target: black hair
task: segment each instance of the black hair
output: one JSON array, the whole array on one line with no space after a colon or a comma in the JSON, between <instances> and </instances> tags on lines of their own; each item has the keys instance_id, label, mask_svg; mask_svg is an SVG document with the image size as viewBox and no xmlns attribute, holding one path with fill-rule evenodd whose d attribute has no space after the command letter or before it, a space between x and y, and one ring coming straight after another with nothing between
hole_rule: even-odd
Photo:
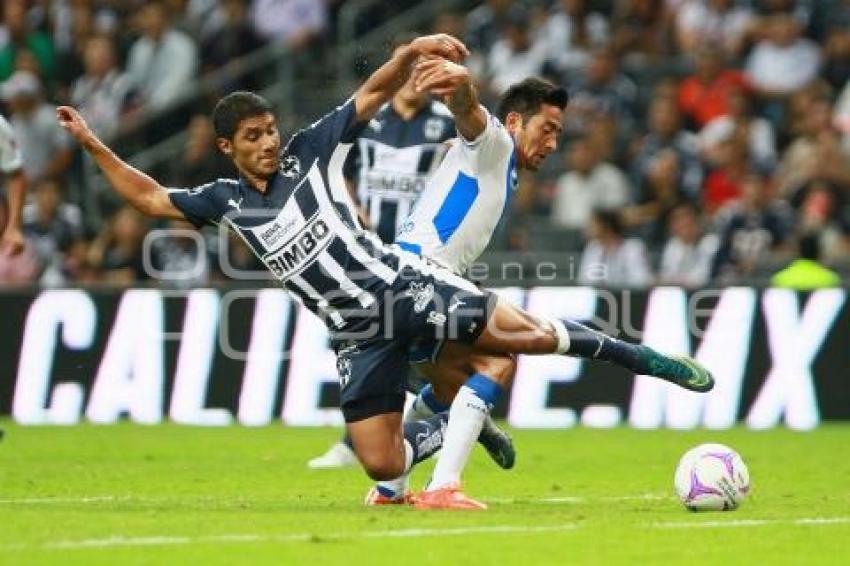
<instances>
[{"instance_id":1,"label":"black hair","mask_svg":"<svg viewBox=\"0 0 850 566\"><path fill-rule=\"evenodd\" d=\"M623 236L625 233L624 227L620 216L618 212L613 210L595 209L592 214L595 221L619 236Z\"/></svg>"},{"instance_id":2,"label":"black hair","mask_svg":"<svg viewBox=\"0 0 850 566\"><path fill-rule=\"evenodd\" d=\"M213 110L212 119L216 136L232 140L242 120L268 113L274 113L271 104L264 98L254 93L246 91L237 91L227 95L220 99Z\"/></svg>"},{"instance_id":3,"label":"black hair","mask_svg":"<svg viewBox=\"0 0 850 566\"><path fill-rule=\"evenodd\" d=\"M512 85L501 97L496 114L500 121L504 122L509 112L516 112L522 115L524 120L528 119L539 111L543 103L555 106L562 110L566 108L569 97L566 89L541 78L529 77L518 83Z\"/></svg>"}]
</instances>

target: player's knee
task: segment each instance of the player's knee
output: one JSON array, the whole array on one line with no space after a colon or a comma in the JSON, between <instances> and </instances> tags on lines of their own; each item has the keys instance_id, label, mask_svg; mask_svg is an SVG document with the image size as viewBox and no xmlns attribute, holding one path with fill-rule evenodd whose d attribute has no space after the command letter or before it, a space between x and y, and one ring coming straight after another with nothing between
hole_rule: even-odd
<instances>
[{"instance_id":1,"label":"player's knee","mask_svg":"<svg viewBox=\"0 0 850 566\"><path fill-rule=\"evenodd\" d=\"M474 360L473 365L475 372L485 375L503 387L508 387L512 381L517 367L515 358L511 355L507 354L501 355L490 355Z\"/></svg>"},{"instance_id":2,"label":"player's knee","mask_svg":"<svg viewBox=\"0 0 850 566\"><path fill-rule=\"evenodd\" d=\"M396 457L387 454L377 454L364 457L361 456L361 462L368 476L375 481L383 481L395 479L404 474L404 462L402 456Z\"/></svg>"}]
</instances>

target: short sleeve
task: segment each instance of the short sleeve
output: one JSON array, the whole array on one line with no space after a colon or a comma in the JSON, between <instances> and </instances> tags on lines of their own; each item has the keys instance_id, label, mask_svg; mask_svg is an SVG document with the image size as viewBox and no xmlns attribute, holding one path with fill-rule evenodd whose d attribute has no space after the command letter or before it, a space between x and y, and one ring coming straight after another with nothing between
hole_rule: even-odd
<instances>
[{"instance_id":1,"label":"short sleeve","mask_svg":"<svg viewBox=\"0 0 850 566\"><path fill-rule=\"evenodd\" d=\"M482 106L486 116L486 126L483 132L474 140L467 140L462 136L458 136L461 142L461 147L471 163L489 168L501 161L508 162L514 150L513 139L498 119L492 115ZM476 174L482 172L476 170Z\"/></svg>"},{"instance_id":2,"label":"short sleeve","mask_svg":"<svg viewBox=\"0 0 850 566\"><path fill-rule=\"evenodd\" d=\"M0 115L0 170L5 174L11 173L22 168L22 158L20 149L15 140L13 130L10 124Z\"/></svg>"},{"instance_id":3,"label":"short sleeve","mask_svg":"<svg viewBox=\"0 0 850 566\"><path fill-rule=\"evenodd\" d=\"M215 182L188 189L171 188L167 189L169 198L174 206L197 228L219 222L221 218L220 208L213 197L216 183Z\"/></svg>"},{"instance_id":4,"label":"short sleeve","mask_svg":"<svg viewBox=\"0 0 850 566\"><path fill-rule=\"evenodd\" d=\"M354 96L300 132L300 135L310 142L320 155L329 156L340 143L353 143L368 122L357 122Z\"/></svg>"}]
</instances>

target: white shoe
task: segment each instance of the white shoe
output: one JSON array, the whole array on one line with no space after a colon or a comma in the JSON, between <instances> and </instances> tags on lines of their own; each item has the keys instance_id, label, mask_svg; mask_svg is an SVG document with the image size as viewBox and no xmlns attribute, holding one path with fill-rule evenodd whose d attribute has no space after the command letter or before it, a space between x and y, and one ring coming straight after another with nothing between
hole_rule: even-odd
<instances>
[{"instance_id":1,"label":"white shoe","mask_svg":"<svg viewBox=\"0 0 850 566\"><path fill-rule=\"evenodd\" d=\"M326 469L339 468L356 465L358 461L352 449L342 442L338 442L331 447L326 453L311 460L307 464L310 469Z\"/></svg>"}]
</instances>

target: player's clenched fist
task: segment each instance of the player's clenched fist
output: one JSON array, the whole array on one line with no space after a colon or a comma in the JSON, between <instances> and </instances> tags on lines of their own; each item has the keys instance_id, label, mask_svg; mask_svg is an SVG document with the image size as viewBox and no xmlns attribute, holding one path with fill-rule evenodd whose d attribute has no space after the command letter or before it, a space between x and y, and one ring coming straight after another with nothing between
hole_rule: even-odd
<instances>
[{"instance_id":1,"label":"player's clenched fist","mask_svg":"<svg viewBox=\"0 0 850 566\"><path fill-rule=\"evenodd\" d=\"M437 96L444 96L451 95L459 85L468 84L470 80L469 70L463 66L442 58L429 58L418 61L413 73L415 88L419 91L427 91Z\"/></svg>"},{"instance_id":2,"label":"player's clenched fist","mask_svg":"<svg viewBox=\"0 0 850 566\"><path fill-rule=\"evenodd\" d=\"M432 35L419 37L412 41L410 46L413 50L422 55L438 56L456 62L460 62L468 56L469 52L465 45L458 39L447 34L436 34Z\"/></svg>"}]
</instances>

